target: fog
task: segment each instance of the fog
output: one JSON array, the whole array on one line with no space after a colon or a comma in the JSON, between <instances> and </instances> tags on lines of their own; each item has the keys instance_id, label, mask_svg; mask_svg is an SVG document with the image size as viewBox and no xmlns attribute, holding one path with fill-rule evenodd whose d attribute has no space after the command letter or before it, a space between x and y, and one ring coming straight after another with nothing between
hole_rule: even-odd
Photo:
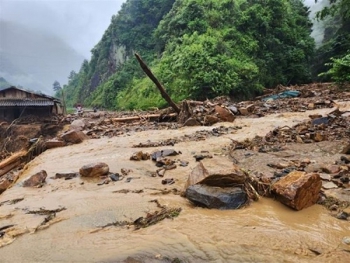
<instances>
[{"instance_id":1,"label":"fog","mask_svg":"<svg viewBox=\"0 0 350 263\"><path fill-rule=\"evenodd\" d=\"M112 15L117 13L124 0L0 0L0 16L2 20L11 21L49 33L57 36L86 58L90 59L90 51L100 39L110 23Z\"/></svg>"},{"instance_id":2,"label":"fog","mask_svg":"<svg viewBox=\"0 0 350 263\"><path fill-rule=\"evenodd\" d=\"M79 71L81 65L84 59L90 59L91 55L90 51L99 41L110 23L112 15L117 14L124 0L6 0L0 0L0 75L13 85L18 86L52 95L52 84L57 79L62 85L67 83L69 74L71 70Z\"/></svg>"}]
</instances>

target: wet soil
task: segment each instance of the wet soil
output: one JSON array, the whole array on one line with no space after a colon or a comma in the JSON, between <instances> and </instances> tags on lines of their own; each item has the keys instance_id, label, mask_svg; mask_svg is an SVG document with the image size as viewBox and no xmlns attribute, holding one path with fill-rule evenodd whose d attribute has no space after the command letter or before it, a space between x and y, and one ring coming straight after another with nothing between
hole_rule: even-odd
<instances>
[{"instance_id":1,"label":"wet soil","mask_svg":"<svg viewBox=\"0 0 350 263\"><path fill-rule=\"evenodd\" d=\"M81 144L48 150L33 160L25 167L17 184L0 195L0 203L9 200L24 198L21 202L13 203L6 203L0 207L0 226L14 224L11 235L7 235L0 239L0 262L345 262L350 261L349 245L343 244L343 239L350 235L349 222L336 219L321 205L315 205L299 212L294 211L271 199L264 198L243 209L231 211L211 210L194 207L184 198L177 193L182 191L188 175L197 164L193 155L203 152L209 152L214 158L206 158L202 161L207 169L231 167L233 162L227 154L227 148L233 140L242 140L264 135L278 126L291 126L307 119L311 113L327 114L332 109L320 109L316 111L267 115L262 118L241 118L232 123L223 123L210 127L189 127L167 130L153 130L125 133L116 137L85 141ZM175 146L145 147L142 151L151 153L156 150L169 148L183 153L170 158L189 162L188 166L166 171L164 178L152 177L157 168L152 160L142 161L130 161L130 157L137 149L132 146L151 140L160 141L188 135L203 130L211 130L222 125L226 127L238 126L242 127L220 137L213 136L200 141L191 140L175 144ZM240 166L251 171L273 172L265 163L280 159L296 159L306 157L316 161L330 162L337 157L342 141L334 141L309 145L297 144L288 144L282 152L268 154L245 151L238 151L235 156ZM68 180L49 178L60 172L77 172L82 165L100 161L108 164L111 172L121 173L122 167L133 171L122 180L99 185L100 179L84 179L79 177ZM157 209L154 199L169 207L182 207L181 215L173 219L166 219L153 226L137 230L131 228L114 226L101 229L101 226L117 221L134 220ZM46 170L48 175L47 183L41 188L24 188L20 185L26 178L41 170ZM37 229L46 216L34 214L27 214L26 211L44 208L50 210L58 209L63 207L67 209L60 212L42 229ZM171 185L162 185L162 179L172 179L176 182Z\"/></svg>"}]
</instances>

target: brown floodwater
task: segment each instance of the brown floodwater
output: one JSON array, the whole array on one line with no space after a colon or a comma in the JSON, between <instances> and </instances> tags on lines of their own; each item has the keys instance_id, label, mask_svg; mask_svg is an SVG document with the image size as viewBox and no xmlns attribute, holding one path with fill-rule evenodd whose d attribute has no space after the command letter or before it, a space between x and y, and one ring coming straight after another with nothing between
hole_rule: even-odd
<instances>
[{"instance_id":1,"label":"brown floodwater","mask_svg":"<svg viewBox=\"0 0 350 263\"><path fill-rule=\"evenodd\" d=\"M332 218L324 207L318 205L296 212L273 200L263 198L247 207L239 210L211 210L194 207L184 198L179 195L170 194L162 195L158 190L175 188L182 190L188 175L196 165L193 154L208 150L214 158L202 160L207 169L228 168L233 164L223 153L223 148L229 144L231 139L239 140L265 134L276 126L293 125L307 118L311 112L278 114L256 119L238 119L232 124L225 122L225 126L240 125L242 129L221 137L211 137L204 141L179 143L172 147L164 147L156 149L172 148L183 153L173 158L189 161L188 167L180 167L166 172L164 178L149 176L158 168L150 160L137 162L128 160L132 153L139 150L131 146L149 140L156 141L192 133L197 130L210 129L214 127L190 127L173 130L149 131L134 133L117 137L86 141L81 144L46 151L27 166L18 183L0 196L0 202L17 198L25 198L21 202L11 205L5 204L0 207L0 227L10 224L16 224L11 233L15 238L6 235L0 239L0 262L169 262L176 257L184 262L350 262L350 246L343 243L343 239L350 236L350 223ZM78 171L82 165L100 161L106 162L112 172L120 172L121 167L133 170L127 177L134 177L129 183L124 180L98 186L99 180L85 180L77 177L71 180L49 179L58 172ZM156 198L163 205L182 208L180 215L173 219L167 219L147 228L136 230L124 227L109 227L102 229L98 227L117 221L133 220L157 209L156 204L148 201ZM26 209L35 210L43 207L47 209L67 208L58 214L47 228L35 231L36 227L43 221L45 216L26 214ZM44 169L48 172L47 184L40 188L23 188L20 183L33 173ZM160 183L165 178L175 178L175 184L166 187ZM112 193L123 189L144 191L141 193ZM151 152L156 148L143 148L142 151ZM325 113L331 109L314 111Z\"/></svg>"}]
</instances>

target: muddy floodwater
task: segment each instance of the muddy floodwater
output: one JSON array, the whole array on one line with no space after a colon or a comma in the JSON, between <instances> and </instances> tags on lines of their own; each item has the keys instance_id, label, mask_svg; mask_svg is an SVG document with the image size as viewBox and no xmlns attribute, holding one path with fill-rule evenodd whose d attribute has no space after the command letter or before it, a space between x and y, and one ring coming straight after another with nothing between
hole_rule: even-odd
<instances>
[{"instance_id":1,"label":"muddy floodwater","mask_svg":"<svg viewBox=\"0 0 350 263\"><path fill-rule=\"evenodd\" d=\"M271 199L264 198L243 209L222 211L193 207L188 200L173 192L162 194L163 188L182 190L188 175L196 165L193 155L202 151L209 151L214 158L203 160L203 164L209 169L215 167L230 167L233 163L223 153L223 148L230 144L230 139L239 140L265 134L277 126L292 125L307 119L309 114L317 112L323 114L332 110L325 109L312 112L278 114L256 119L239 119L232 123L217 124L228 126L239 126L243 128L219 137L210 137L205 140L179 143L172 147L150 148L142 148L141 151L151 152L157 149L171 148L182 153L172 158L190 162L188 166L167 171L164 178L150 176L157 168L151 160L138 162L129 160L132 153L139 150L131 146L148 140L157 141L182 136L200 130L210 130L214 127L190 127L173 130L147 131L127 134L117 137L85 141L81 144L48 150L31 162L26 168L17 184L5 192L0 197L0 202L20 198L25 198L16 204L5 204L0 207L0 226L15 224L14 233L18 233L17 237L0 239L0 262L178 262L350 262L350 246L344 243L343 239L350 236L350 226L348 222L331 217L328 211L318 204L298 212L294 211ZM133 170L127 177L132 177L131 181L124 180L98 186L99 180L88 180L77 177L70 180L50 179L58 172L77 172L82 165L100 161L108 164L111 172L120 172L122 167ZM156 199L163 205L182 208L180 215L173 219L166 219L152 226L137 230L125 227L99 227L116 221L133 220L157 209L156 204L148 201ZM25 214L26 209L34 210L39 208L56 209L62 207L67 209L60 212L47 228L35 231L36 227L43 221L44 216ZM46 170L48 175L47 182L42 188L23 188L20 183L29 176L41 170ZM176 184L164 185L160 182L165 178L173 178ZM124 189L130 190L130 193L114 193Z\"/></svg>"}]
</instances>

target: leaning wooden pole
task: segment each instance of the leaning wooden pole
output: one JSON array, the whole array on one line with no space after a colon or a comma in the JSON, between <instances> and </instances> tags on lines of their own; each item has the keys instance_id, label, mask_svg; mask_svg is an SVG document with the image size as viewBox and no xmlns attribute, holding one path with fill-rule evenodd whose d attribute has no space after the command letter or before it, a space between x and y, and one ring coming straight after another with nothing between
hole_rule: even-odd
<instances>
[{"instance_id":1,"label":"leaning wooden pole","mask_svg":"<svg viewBox=\"0 0 350 263\"><path fill-rule=\"evenodd\" d=\"M136 53L135 54L135 55L141 67L146 74L155 84L159 90L162 96L175 111L175 112L180 113L180 108L175 104L167 93L162 85L154 75L148 67L143 61L140 56Z\"/></svg>"}]
</instances>

